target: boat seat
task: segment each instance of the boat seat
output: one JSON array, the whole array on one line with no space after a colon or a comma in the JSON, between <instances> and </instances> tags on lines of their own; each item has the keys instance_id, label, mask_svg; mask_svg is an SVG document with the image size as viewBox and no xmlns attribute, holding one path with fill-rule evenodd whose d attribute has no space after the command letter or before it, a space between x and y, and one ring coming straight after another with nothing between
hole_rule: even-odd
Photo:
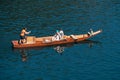
<instances>
[{"instance_id":1,"label":"boat seat","mask_svg":"<svg viewBox=\"0 0 120 80\"><path fill-rule=\"evenodd\" d=\"M70 36L72 39L77 40L79 38L75 37L77 36L71 35Z\"/></svg>"},{"instance_id":2,"label":"boat seat","mask_svg":"<svg viewBox=\"0 0 120 80\"><path fill-rule=\"evenodd\" d=\"M35 37L36 36L26 36L26 44L32 44L36 42Z\"/></svg>"},{"instance_id":3,"label":"boat seat","mask_svg":"<svg viewBox=\"0 0 120 80\"><path fill-rule=\"evenodd\" d=\"M51 43L52 41L52 39L50 38L43 38L43 41L41 42L46 43Z\"/></svg>"}]
</instances>

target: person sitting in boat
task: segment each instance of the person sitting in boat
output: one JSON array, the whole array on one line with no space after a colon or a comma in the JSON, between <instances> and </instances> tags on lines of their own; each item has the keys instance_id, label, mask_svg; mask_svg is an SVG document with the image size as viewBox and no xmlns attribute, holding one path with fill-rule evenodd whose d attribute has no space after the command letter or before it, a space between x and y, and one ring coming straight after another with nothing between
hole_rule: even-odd
<instances>
[{"instance_id":1,"label":"person sitting in boat","mask_svg":"<svg viewBox=\"0 0 120 80\"><path fill-rule=\"evenodd\" d=\"M88 35L91 36L92 36L93 32L93 30L91 28L89 33L88 31Z\"/></svg>"},{"instance_id":2,"label":"person sitting in boat","mask_svg":"<svg viewBox=\"0 0 120 80\"><path fill-rule=\"evenodd\" d=\"M20 43L25 43L26 42L25 35L31 33L31 31L27 32L27 30L26 32L27 28L23 28L21 31L20 35L20 39L19 43L22 44Z\"/></svg>"},{"instance_id":3,"label":"person sitting in boat","mask_svg":"<svg viewBox=\"0 0 120 80\"><path fill-rule=\"evenodd\" d=\"M59 32L60 36L60 39L63 39L64 35L64 33L62 29L61 28Z\"/></svg>"},{"instance_id":4,"label":"person sitting in boat","mask_svg":"<svg viewBox=\"0 0 120 80\"><path fill-rule=\"evenodd\" d=\"M58 30L56 30L56 34L52 37L52 41L59 41L60 39L60 34Z\"/></svg>"},{"instance_id":5,"label":"person sitting in boat","mask_svg":"<svg viewBox=\"0 0 120 80\"><path fill-rule=\"evenodd\" d=\"M90 28L91 34L93 34L93 30L91 29Z\"/></svg>"}]
</instances>

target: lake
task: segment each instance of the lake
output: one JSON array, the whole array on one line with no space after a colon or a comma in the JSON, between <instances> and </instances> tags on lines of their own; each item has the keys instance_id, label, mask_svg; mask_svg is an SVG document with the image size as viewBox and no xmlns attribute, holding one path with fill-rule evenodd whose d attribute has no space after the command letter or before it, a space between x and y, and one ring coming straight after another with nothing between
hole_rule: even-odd
<instances>
[{"instance_id":1,"label":"lake","mask_svg":"<svg viewBox=\"0 0 120 80\"><path fill-rule=\"evenodd\" d=\"M0 0L0 37L1 35L0 42L1 46L0 47L0 80L120 80L120 37L120 0ZM102 33L91 38L89 40L83 41L79 43L62 45L46 47L15 49L12 48L11 40L18 40L20 32L23 27L26 27L32 33L28 36L33 36L40 37L45 36L54 35L57 29L63 29L66 35L87 33L91 27L95 31L101 29L104 31Z\"/></svg>"}]
</instances>

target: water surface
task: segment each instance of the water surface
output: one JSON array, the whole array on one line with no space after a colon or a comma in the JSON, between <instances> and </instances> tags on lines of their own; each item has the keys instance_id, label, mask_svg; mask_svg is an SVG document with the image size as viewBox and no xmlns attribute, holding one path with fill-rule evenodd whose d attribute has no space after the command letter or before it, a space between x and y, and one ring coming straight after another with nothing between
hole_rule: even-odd
<instances>
[{"instance_id":1,"label":"water surface","mask_svg":"<svg viewBox=\"0 0 120 80\"><path fill-rule=\"evenodd\" d=\"M16 0L0 0L0 37L1 35L0 42L1 43L0 50L0 80L57 80L120 80L120 49L119 45L120 41L119 37L120 35L120 22L119 24L120 18L120 0L54 0ZM11 41L15 39L19 39L19 35L20 31L23 27L26 27L33 32L30 35L38 37L39 36L43 36L54 35L56 29L62 28L66 35L77 34L87 33L91 27L95 31L102 28L103 32L102 33L90 39L90 41L78 43L79 44L71 44L54 46L41 48L23 49L12 49ZM61 53L58 51L62 49Z\"/></svg>"}]
</instances>

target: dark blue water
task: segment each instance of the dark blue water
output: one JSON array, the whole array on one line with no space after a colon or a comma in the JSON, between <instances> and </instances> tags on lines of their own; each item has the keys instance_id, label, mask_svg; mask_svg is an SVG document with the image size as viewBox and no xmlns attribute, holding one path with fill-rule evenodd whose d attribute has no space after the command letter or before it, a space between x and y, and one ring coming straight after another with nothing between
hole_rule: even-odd
<instances>
[{"instance_id":1,"label":"dark blue water","mask_svg":"<svg viewBox=\"0 0 120 80\"><path fill-rule=\"evenodd\" d=\"M0 80L120 80L120 37L120 0L0 0L0 45ZM103 32L102 33L88 40L91 41L85 41L80 43L54 46L41 48L23 49L12 49L11 41L15 39L19 39L19 35L20 31L24 27L26 27L33 32L28 35L37 36L43 36L54 35L56 29L62 28L66 35L87 33L91 27L94 31L102 28Z\"/></svg>"}]
</instances>

